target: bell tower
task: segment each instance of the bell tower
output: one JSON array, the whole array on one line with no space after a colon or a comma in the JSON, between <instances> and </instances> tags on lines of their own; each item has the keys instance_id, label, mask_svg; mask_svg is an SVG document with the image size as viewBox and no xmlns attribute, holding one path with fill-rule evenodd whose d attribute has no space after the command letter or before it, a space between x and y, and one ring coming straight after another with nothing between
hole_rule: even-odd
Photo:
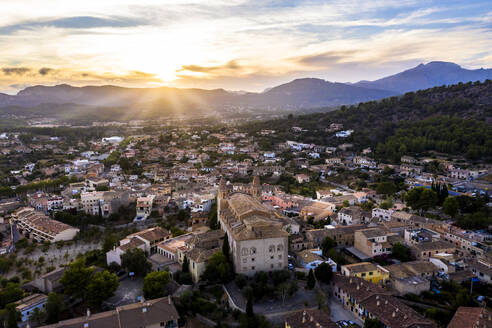
<instances>
[{"instance_id":1,"label":"bell tower","mask_svg":"<svg viewBox=\"0 0 492 328\"><path fill-rule=\"evenodd\" d=\"M224 199L228 197L228 192L225 180L222 176L219 183L218 192L218 199Z\"/></svg>"},{"instance_id":2,"label":"bell tower","mask_svg":"<svg viewBox=\"0 0 492 328\"><path fill-rule=\"evenodd\" d=\"M262 191L261 188L260 180L258 176L254 176L250 191L251 195L257 199L261 202Z\"/></svg>"}]
</instances>

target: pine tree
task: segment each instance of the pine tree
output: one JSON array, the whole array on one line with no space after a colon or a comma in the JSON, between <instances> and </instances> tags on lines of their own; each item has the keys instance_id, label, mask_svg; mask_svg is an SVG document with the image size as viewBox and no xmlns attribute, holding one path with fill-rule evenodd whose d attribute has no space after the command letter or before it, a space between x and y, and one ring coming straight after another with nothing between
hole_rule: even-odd
<instances>
[{"instance_id":1,"label":"pine tree","mask_svg":"<svg viewBox=\"0 0 492 328\"><path fill-rule=\"evenodd\" d=\"M253 297L251 293L248 296L247 300L246 309L246 313L247 317L251 317L250 318L254 317L253 306Z\"/></svg>"},{"instance_id":2,"label":"pine tree","mask_svg":"<svg viewBox=\"0 0 492 328\"><path fill-rule=\"evenodd\" d=\"M307 280L307 288L309 289L313 289L315 287L316 281L313 270L311 269L310 269Z\"/></svg>"},{"instance_id":3,"label":"pine tree","mask_svg":"<svg viewBox=\"0 0 492 328\"><path fill-rule=\"evenodd\" d=\"M189 261L186 255L185 254L183 261L182 268L182 272L184 273L188 273L189 271Z\"/></svg>"},{"instance_id":4,"label":"pine tree","mask_svg":"<svg viewBox=\"0 0 492 328\"><path fill-rule=\"evenodd\" d=\"M225 256L226 257L228 262L230 262L230 248L228 240L228 236L226 232L224 239L222 247L222 251Z\"/></svg>"}]
</instances>

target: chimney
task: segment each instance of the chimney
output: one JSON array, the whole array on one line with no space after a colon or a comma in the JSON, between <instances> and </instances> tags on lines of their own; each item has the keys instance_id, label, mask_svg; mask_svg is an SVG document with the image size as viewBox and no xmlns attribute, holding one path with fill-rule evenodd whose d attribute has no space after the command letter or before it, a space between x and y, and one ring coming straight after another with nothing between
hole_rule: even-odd
<instances>
[{"instance_id":1,"label":"chimney","mask_svg":"<svg viewBox=\"0 0 492 328\"><path fill-rule=\"evenodd\" d=\"M171 299L169 295L168 298L168 304L171 304Z\"/></svg>"},{"instance_id":2,"label":"chimney","mask_svg":"<svg viewBox=\"0 0 492 328\"><path fill-rule=\"evenodd\" d=\"M378 307L380 304L379 299L376 304Z\"/></svg>"},{"instance_id":3,"label":"chimney","mask_svg":"<svg viewBox=\"0 0 492 328\"><path fill-rule=\"evenodd\" d=\"M312 315L310 317L310 321L311 323L314 319Z\"/></svg>"},{"instance_id":4,"label":"chimney","mask_svg":"<svg viewBox=\"0 0 492 328\"><path fill-rule=\"evenodd\" d=\"M385 300L385 305L389 304L388 303L388 300Z\"/></svg>"},{"instance_id":5,"label":"chimney","mask_svg":"<svg viewBox=\"0 0 492 328\"><path fill-rule=\"evenodd\" d=\"M306 311L303 311L302 322L303 323L307 322L306 321L306 317L305 319L306 313Z\"/></svg>"},{"instance_id":6,"label":"chimney","mask_svg":"<svg viewBox=\"0 0 492 328\"><path fill-rule=\"evenodd\" d=\"M393 310L392 316L393 318L397 315L396 314Z\"/></svg>"},{"instance_id":7,"label":"chimney","mask_svg":"<svg viewBox=\"0 0 492 328\"><path fill-rule=\"evenodd\" d=\"M89 317L91 316L91 313L89 308L87 308L86 312L86 316Z\"/></svg>"}]
</instances>

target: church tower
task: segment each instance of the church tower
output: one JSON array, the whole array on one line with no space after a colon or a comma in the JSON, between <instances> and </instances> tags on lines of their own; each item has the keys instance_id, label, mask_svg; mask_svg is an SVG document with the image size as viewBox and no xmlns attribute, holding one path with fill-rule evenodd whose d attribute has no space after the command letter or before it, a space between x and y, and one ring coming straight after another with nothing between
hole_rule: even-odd
<instances>
[{"instance_id":1,"label":"church tower","mask_svg":"<svg viewBox=\"0 0 492 328\"><path fill-rule=\"evenodd\" d=\"M260 180L258 176L254 176L253 181L251 187L251 195L261 202L262 191L261 188Z\"/></svg>"},{"instance_id":2,"label":"church tower","mask_svg":"<svg viewBox=\"0 0 492 328\"><path fill-rule=\"evenodd\" d=\"M218 199L224 199L228 197L228 193L226 183L224 178L222 176L219 183L218 192Z\"/></svg>"}]
</instances>

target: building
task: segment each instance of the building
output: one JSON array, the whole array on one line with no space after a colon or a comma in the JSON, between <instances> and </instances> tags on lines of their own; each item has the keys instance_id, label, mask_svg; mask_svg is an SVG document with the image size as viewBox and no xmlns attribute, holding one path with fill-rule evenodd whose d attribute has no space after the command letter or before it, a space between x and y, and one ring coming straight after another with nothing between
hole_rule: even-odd
<instances>
[{"instance_id":1,"label":"building","mask_svg":"<svg viewBox=\"0 0 492 328\"><path fill-rule=\"evenodd\" d=\"M341 302L345 309L350 311L363 321L367 318L374 318L382 322L386 327L395 328L434 328L435 324L431 321L423 317L414 310L389 294L389 292L385 290L377 284L373 284L363 279L356 277L347 277L340 275L335 275L331 283L334 296Z\"/></svg>"},{"instance_id":2,"label":"building","mask_svg":"<svg viewBox=\"0 0 492 328\"><path fill-rule=\"evenodd\" d=\"M389 209L388 210L380 208L375 208L373 209L372 210L372 218L377 218L381 221L382 220L386 221L390 221L392 216L393 210Z\"/></svg>"},{"instance_id":3,"label":"building","mask_svg":"<svg viewBox=\"0 0 492 328\"><path fill-rule=\"evenodd\" d=\"M89 192L81 192L80 203L83 211L88 214L93 215L100 215L106 217L114 213L122 206L127 206L129 203L129 193L123 191L119 192L115 191L93 191Z\"/></svg>"},{"instance_id":4,"label":"building","mask_svg":"<svg viewBox=\"0 0 492 328\"><path fill-rule=\"evenodd\" d=\"M427 278L431 278L438 273L439 269L432 263L428 261L420 261L416 261L404 262L397 264L393 264L385 267L390 273L390 277L398 279L402 278L406 278L416 276Z\"/></svg>"},{"instance_id":5,"label":"building","mask_svg":"<svg viewBox=\"0 0 492 328\"><path fill-rule=\"evenodd\" d=\"M411 246L411 250L414 255L418 260L425 259L427 260L433 256L433 255L441 253L454 254L456 250L455 246L448 242L440 240L436 240L438 241L424 242Z\"/></svg>"},{"instance_id":6,"label":"building","mask_svg":"<svg viewBox=\"0 0 492 328\"><path fill-rule=\"evenodd\" d=\"M392 285L398 296L401 296L409 294L420 295L421 293L430 289L430 281L426 279L415 276L406 278L396 279L392 279Z\"/></svg>"},{"instance_id":7,"label":"building","mask_svg":"<svg viewBox=\"0 0 492 328\"><path fill-rule=\"evenodd\" d=\"M379 228L368 228L370 229L357 230L354 234L355 241L354 242L354 247L366 255L372 257L381 255L386 254L391 254L392 250L392 244L388 241L388 237L392 233L388 233L385 229Z\"/></svg>"},{"instance_id":8,"label":"building","mask_svg":"<svg viewBox=\"0 0 492 328\"><path fill-rule=\"evenodd\" d=\"M148 195L146 196L139 197L137 198L136 207L136 216L135 220L144 220L149 217L152 211L153 199L154 201L155 195Z\"/></svg>"},{"instance_id":9,"label":"building","mask_svg":"<svg viewBox=\"0 0 492 328\"><path fill-rule=\"evenodd\" d=\"M169 239L171 235L166 229L159 227L154 227L129 235L120 241L120 245L114 248L106 253L107 263L109 265L114 262L121 266L121 256L127 251L133 249L138 248L145 252L146 255L150 255L157 252L157 245L162 242Z\"/></svg>"},{"instance_id":10,"label":"building","mask_svg":"<svg viewBox=\"0 0 492 328\"><path fill-rule=\"evenodd\" d=\"M58 323L46 326L42 328L83 328L104 328L108 327L121 328L156 328L160 327L169 328L178 328L178 323L179 315L170 297L165 297L117 307L115 310L94 314L92 315L88 309L86 316L80 317L58 322Z\"/></svg>"},{"instance_id":11,"label":"building","mask_svg":"<svg viewBox=\"0 0 492 328\"><path fill-rule=\"evenodd\" d=\"M472 260L468 262L467 263L467 264L470 269L477 278L481 281L490 284L492 283L492 264L484 260Z\"/></svg>"},{"instance_id":12,"label":"building","mask_svg":"<svg viewBox=\"0 0 492 328\"><path fill-rule=\"evenodd\" d=\"M287 328L337 328L338 326L331 320L329 315L323 311L319 309L307 309L288 315L286 319L284 327Z\"/></svg>"},{"instance_id":13,"label":"building","mask_svg":"<svg viewBox=\"0 0 492 328\"><path fill-rule=\"evenodd\" d=\"M208 259L214 254L221 251L225 233L221 230L211 230L194 236L185 242L185 247L178 249L178 263L183 264L185 256L189 262L188 267L194 283L197 283L205 270Z\"/></svg>"},{"instance_id":14,"label":"building","mask_svg":"<svg viewBox=\"0 0 492 328\"><path fill-rule=\"evenodd\" d=\"M323 241L326 237L330 237L332 239L336 242L337 246L341 246L348 247L354 246L355 236L355 231L367 228L363 225L352 225L350 226L339 226L334 228L328 229L320 229L310 230L306 231L306 240L310 247L321 247Z\"/></svg>"},{"instance_id":15,"label":"building","mask_svg":"<svg viewBox=\"0 0 492 328\"><path fill-rule=\"evenodd\" d=\"M12 214L11 221L16 224L20 234L28 238L33 239L39 242L43 242L47 241L52 242L72 240L79 231L80 230L61 222L52 219L48 217L43 213L35 211L34 208L26 207L18 210Z\"/></svg>"},{"instance_id":16,"label":"building","mask_svg":"<svg viewBox=\"0 0 492 328\"><path fill-rule=\"evenodd\" d=\"M66 267L62 267L56 269L41 276L32 281L30 284L38 289L42 292L46 294L53 292L57 292L62 291L63 287L59 281L63 275L65 271Z\"/></svg>"},{"instance_id":17,"label":"building","mask_svg":"<svg viewBox=\"0 0 492 328\"><path fill-rule=\"evenodd\" d=\"M378 283L385 284L389 282L390 276L389 271L382 267L373 263L367 262L360 262L362 263L357 263L346 265L341 266L341 274L345 276L350 277L348 276L358 277L370 282L374 283Z\"/></svg>"},{"instance_id":18,"label":"building","mask_svg":"<svg viewBox=\"0 0 492 328\"><path fill-rule=\"evenodd\" d=\"M492 328L492 313L485 308L479 307L459 307L455 313L452 319L448 324L447 328Z\"/></svg>"},{"instance_id":19,"label":"building","mask_svg":"<svg viewBox=\"0 0 492 328\"><path fill-rule=\"evenodd\" d=\"M407 245L416 245L425 242L434 242L440 240L440 234L436 232L429 229L422 228L418 228L416 229L406 229L404 232L404 240Z\"/></svg>"},{"instance_id":20,"label":"building","mask_svg":"<svg viewBox=\"0 0 492 328\"><path fill-rule=\"evenodd\" d=\"M37 308L41 312L45 311L45 306L48 298L46 295L35 293L20 300L16 302L16 308L15 306L16 311L20 313L21 320L18 327L23 327L27 325L30 317Z\"/></svg>"},{"instance_id":21,"label":"building","mask_svg":"<svg viewBox=\"0 0 492 328\"><path fill-rule=\"evenodd\" d=\"M369 212L365 211L359 206L351 206L341 209L338 213L338 223L341 224L346 225L359 224L364 223L370 220L371 216Z\"/></svg>"},{"instance_id":22,"label":"building","mask_svg":"<svg viewBox=\"0 0 492 328\"><path fill-rule=\"evenodd\" d=\"M223 178L219 182L218 201L218 220L223 231L227 234L230 245L235 272L252 276L255 272L279 270L287 268L288 260L288 233L282 229L282 223L277 213L261 203L261 189L259 178L255 177L248 193L242 192L236 192L230 193Z\"/></svg>"}]
</instances>

